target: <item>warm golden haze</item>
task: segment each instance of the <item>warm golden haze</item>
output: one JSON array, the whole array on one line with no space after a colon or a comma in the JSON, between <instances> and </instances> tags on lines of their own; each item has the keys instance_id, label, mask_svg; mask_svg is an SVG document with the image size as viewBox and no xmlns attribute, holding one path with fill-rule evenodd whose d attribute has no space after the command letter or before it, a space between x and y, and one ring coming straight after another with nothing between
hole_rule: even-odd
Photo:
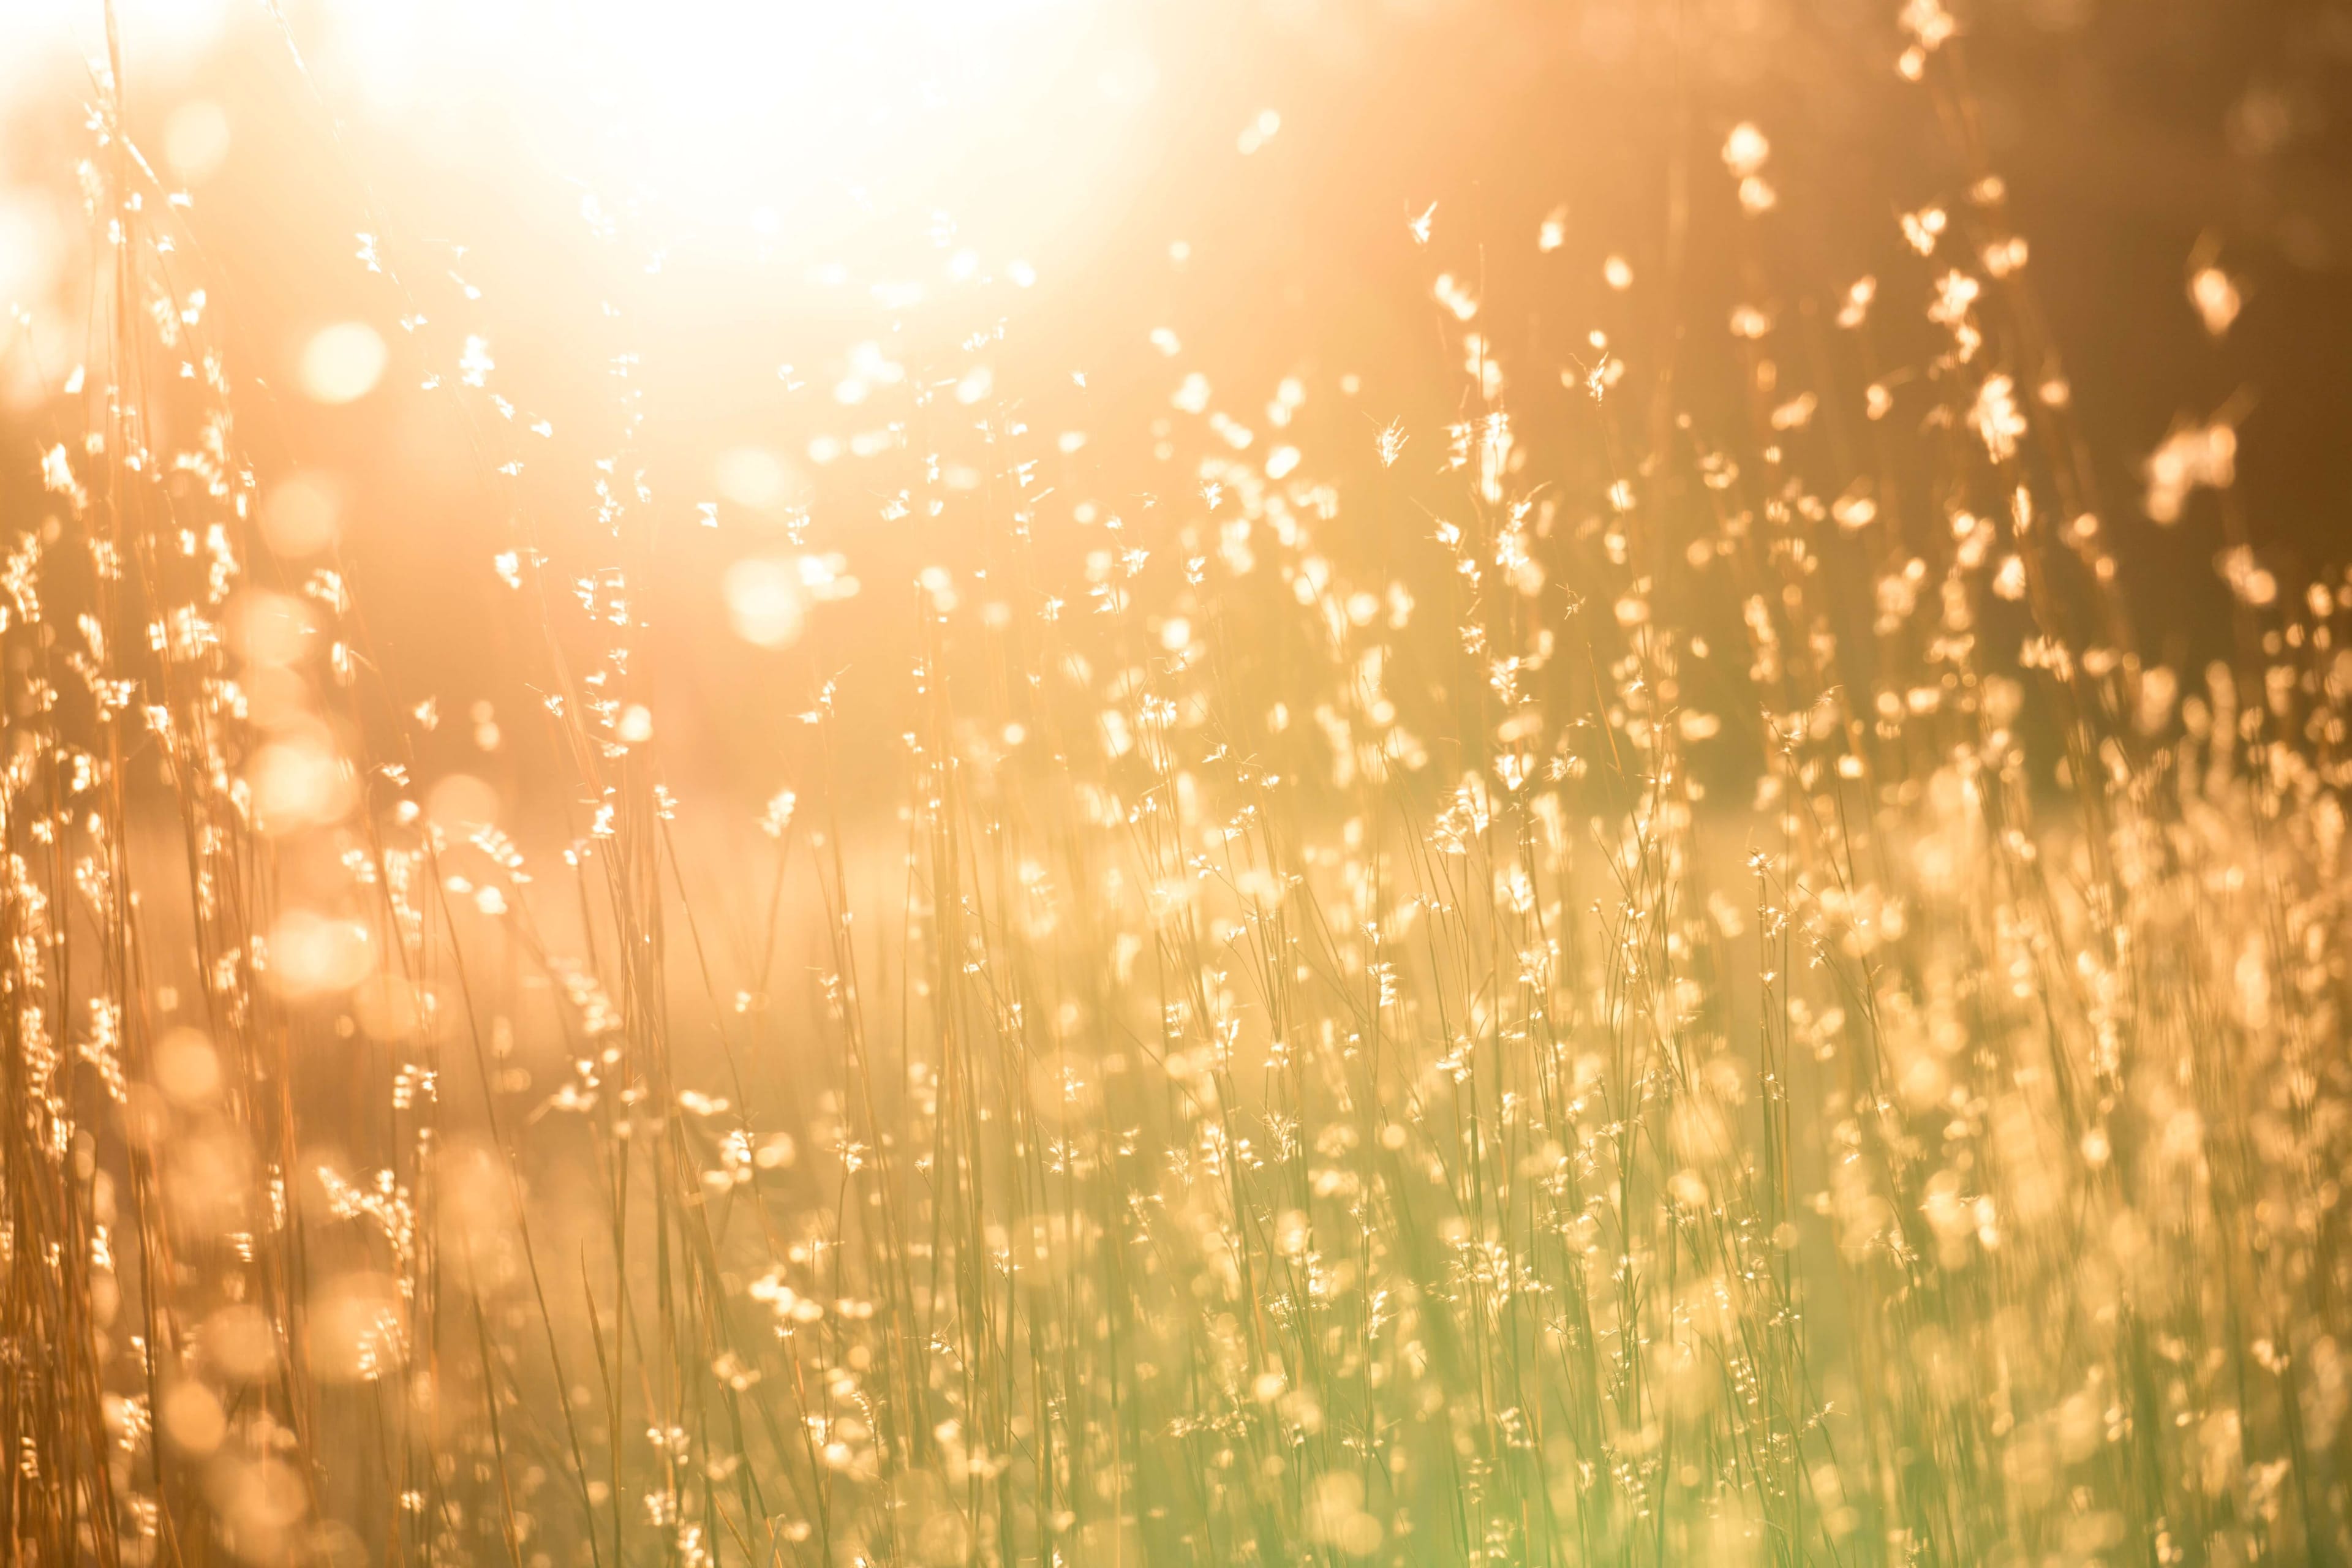
<instances>
[{"instance_id":1,"label":"warm golden haze","mask_svg":"<svg viewBox=\"0 0 2352 1568\"><path fill-rule=\"evenodd\" d=\"M2340 1563L2352 1554L2347 791L2352 584L2340 564L2339 337L2350 340L2332 92L2352 31L2330 8L2003 0L875 4L843 6L120 3L20 7L0 29L0 1553L27 1568L856 1568L1808 1563L1964 1568Z\"/></svg>"}]
</instances>

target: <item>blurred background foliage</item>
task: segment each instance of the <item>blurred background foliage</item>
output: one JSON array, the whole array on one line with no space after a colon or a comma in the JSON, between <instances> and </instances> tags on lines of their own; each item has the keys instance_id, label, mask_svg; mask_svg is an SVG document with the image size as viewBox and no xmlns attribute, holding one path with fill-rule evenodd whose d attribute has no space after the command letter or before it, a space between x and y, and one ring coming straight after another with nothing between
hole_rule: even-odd
<instances>
[{"instance_id":1,"label":"blurred background foliage","mask_svg":"<svg viewBox=\"0 0 2352 1568\"><path fill-rule=\"evenodd\" d=\"M1773 138L1781 215L1768 239L1785 307L1812 310L1896 250L1895 214L1958 192L1943 139L1894 71L1895 17L1866 0L1570 0L1558 4L1273 2L1118 6L1018 0L927 51L919 9L826 33L794 10L731 50L722 7L627 108L581 86L636 45L626 22L586 7L541 49L436 8L150 0L122 10L130 127L191 206L257 462L329 470L342 503L341 542L374 594L373 633L404 685L457 707L509 653L484 558L525 506L553 536L593 526L589 459L618 428L612 362L655 342L629 390L661 415L631 436L633 458L679 526L663 570L637 585L672 621L712 635L677 676L730 694L771 679L788 707L808 689L719 635L722 569L808 504L817 543L853 551L866 581L902 581L924 563L971 565L982 534L956 516L878 523L875 464L810 461L810 443L881 426L925 372L963 374L967 340L1005 326L992 374L1033 424L1093 435L1059 482L1142 489L1153 465L1113 445L1162 417L1173 377L1147 334L1169 327L1217 384L1266 387L1296 372L1362 378L1355 405L1315 398L1301 420L1368 463L1373 427L1442 420L1454 377L1425 291L1432 259L1478 280L1488 336L1517 363L1568 367L1604 324L1642 383L1671 362L1696 409L1740 395L1722 356L1675 345L1743 294L1733 209L1686 193L1714 184L1725 131L1753 121ZM2239 488L2258 545L2293 582L2336 542L2352 495L2351 173L2352 6L2172 0L1989 0L1964 12L1971 86L2110 513L2133 513L2146 457L2175 425L2240 409ZM13 505L36 506L28 458L52 423L89 272L74 182L96 5L13 7L0 117L0 294L32 311L0 361L0 432ZM2211 525L2123 531L2116 548L2164 658L2194 665L2225 636ZM496 460L451 401L419 387L476 331L489 338L503 395L558 432L520 488L488 483ZM299 349L322 324L366 321L391 344L390 367L367 399L324 407L294 394ZM716 536L685 528L726 451L767 452L777 504L736 507ZM2186 280L2209 261L2238 279L2245 310L2219 344L2201 327ZM880 343L910 379L855 407L832 399L859 343ZM1512 389L1523 423L1577 395L1526 374ZM1679 283L1654 289L1677 202L1690 225ZM764 101L809 103L789 124L690 106ZM353 259L361 233L381 233L397 282ZM1622 253L1644 286L1613 299L1598 263ZM1407 221L1438 201L1436 256L1408 242ZM1549 213L1565 212L1566 244L1546 255L1529 242ZM1253 153L1237 148L1270 108L1280 124ZM960 253L977 258L961 280L934 276ZM1016 258L1046 286L1008 286Z\"/></svg>"}]
</instances>

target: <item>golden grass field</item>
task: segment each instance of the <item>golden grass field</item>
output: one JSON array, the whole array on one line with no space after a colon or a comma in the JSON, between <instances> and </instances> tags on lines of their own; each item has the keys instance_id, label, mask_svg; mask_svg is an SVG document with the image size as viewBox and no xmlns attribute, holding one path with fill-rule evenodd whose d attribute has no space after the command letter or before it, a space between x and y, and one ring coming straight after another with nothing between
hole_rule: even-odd
<instances>
[{"instance_id":1,"label":"golden grass field","mask_svg":"<svg viewBox=\"0 0 2352 1568\"><path fill-rule=\"evenodd\" d=\"M2102 337L2147 228L2101 202L2139 199L2000 85L2140 25L2096 6L1904 4L1118 7L1064 0L819 8L93 5L56 8L83 54L1 77L0 337L0 1553L8 1568L1534 1564L2302 1564L2352 1558L2347 828L2352 580L2322 561L2342 510L2262 500L2335 447L2275 410L2299 329L2263 315L2340 288L2307 224L2270 249L2161 178L2160 312ZM2180 390L2140 386L2162 332Z\"/></svg>"}]
</instances>

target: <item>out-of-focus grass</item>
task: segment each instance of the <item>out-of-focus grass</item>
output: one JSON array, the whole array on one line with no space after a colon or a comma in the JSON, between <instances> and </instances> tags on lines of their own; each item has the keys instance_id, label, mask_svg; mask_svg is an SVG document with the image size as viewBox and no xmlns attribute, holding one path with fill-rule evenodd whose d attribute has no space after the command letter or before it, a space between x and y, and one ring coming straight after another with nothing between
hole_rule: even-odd
<instances>
[{"instance_id":1,"label":"out-of-focus grass","mask_svg":"<svg viewBox=\"0 0 2352 1568\"><path fill-rule=\"evenodd\" d=\"M121 225L83 430L49 445L49 516L12 522L6 563L5 1352L9 1549L28 1563L1007 1563L2336 1562L2346 1553L2343 1156L2345 580L2279 584L2221 511L2238 657L2187 677L2145 658L2110 547L2144 498L2095 499L1937 5L1916 4L1905 67L1951 129L1964 184L1889 226L1890 268L1801 312L1820 281L1769 276L1727 323L1688 308L1686 363L1727 366L1750 406L1728 421L1684 415L1668 377L1596 336L1566 413L1517 420L1512 357L1485 338L1472 284L1438 279L1431 309L1465 367L1451 428L1364 427L1347 452L1284 438L1310 386L1280 388L1254 431L1180 385L1152 495L1049 510L1033 478L1052 443L983 384L957 408L986 432L987 572L865 584L856 610L906 628L900 788L879 803L835 781L877 718L818 685L786 789L761 810L672 796L649 630L628 604L660 545L623 515L613 563L500 553L528 687L578 815L504 833L424 798L414 751L449 715L404 700L367 651L364 583L263 549L229 390L151 182L100 115L89 179L99 223ZM2159 453L2145 509L2202 527L2235 451L2221 422ZM1689 195L1780 223L1769 141L1741 126ZM898 502L919 511L952 487L908 445ZM827 633L824 563L790 591L819 652Z\"/></svg>"}]
</instances>

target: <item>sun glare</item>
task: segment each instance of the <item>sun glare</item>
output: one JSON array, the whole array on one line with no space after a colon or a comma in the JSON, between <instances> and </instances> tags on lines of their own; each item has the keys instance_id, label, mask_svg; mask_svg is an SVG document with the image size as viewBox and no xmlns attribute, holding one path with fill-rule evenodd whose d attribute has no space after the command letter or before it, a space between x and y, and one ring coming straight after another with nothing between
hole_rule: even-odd
<instances>
[{"instance_id":1,"label":"sun glare","mask_svg":"<svg viewBox=\"0 0 2352 1568\"><path fill-rule=\"evenodd\" d=\"M1107 164L1155 83L1135 18L1091 0L867 0L853 5L708 0L647 5L617 0L325 0L281 10L215 0L115 0L125 56L149 91L185 77L209 50L246 28L282 32L320 89L402 142L460 162L508 142L578 189L584 216L624 207L657 220L673 246L723 248L778 241L819 244L887 214L956 205L984 212L1005 235L1050 224L1057 205L1034 177L1041 163L1069 170L1076 182ZM0 85L107 57L104 0L27 0L0 8ZM155 149L156 162L182 183L201 184L230 152L236 120L220 102L198 97L175 109Z\"/></svg>"},{"instance_id":2,"label":"sun glare","mask_svg":"<svg viewBox=\"0 0 2352 1568\"><path fill-rule=\"evenodd\" d=\"M459 131L471 112L491 102L547 164L580 180L596 200L648 200L685 225L724 231L773 232L934 197L950 173L968 197L989 193L963 162L985 145L1002 150L1046 132L1046 113L1076 92L1109 110L1137 72L1121 73L1115 30L1098 26L1097 0L869 0L855 5L694 0L663 5L555 0L425 0L393 6L368 0L331 0L321 18L320 68L346 76L377 109Z\"/></svg>"}]
</instances>

